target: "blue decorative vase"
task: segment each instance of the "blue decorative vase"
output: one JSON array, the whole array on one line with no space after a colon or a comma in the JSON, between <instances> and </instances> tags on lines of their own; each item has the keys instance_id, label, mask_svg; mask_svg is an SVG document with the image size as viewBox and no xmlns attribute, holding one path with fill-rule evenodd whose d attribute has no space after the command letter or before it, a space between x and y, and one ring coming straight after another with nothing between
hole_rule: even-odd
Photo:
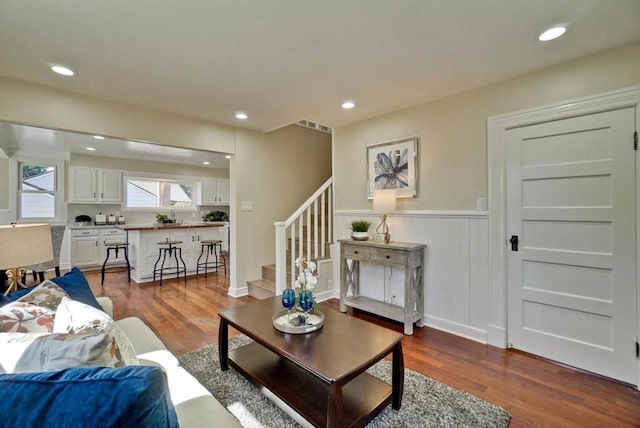
<instances>
[{"instance_id":1,"label":"blue decorative vase","mask_svg":"<svg viewBox=\"0 0 640 428\"><path fill-rule=\"evenodd\" d=\"M308 311L312 308L313 304L313 298L312 291L310 290L301 290L300 293L299 306L306 312Z\"/></svg>"},{"instance_id":2,"label":"blue decorative vase","mask_svg":"<svg viewBox=\"0 0 640 428\"><path fill-rule=\"evenodd\" d=\"M282 303L285 308L289 310L295 305L295 290L290 288L283 290L282 297Z\"/></svg>"}]
</instances>

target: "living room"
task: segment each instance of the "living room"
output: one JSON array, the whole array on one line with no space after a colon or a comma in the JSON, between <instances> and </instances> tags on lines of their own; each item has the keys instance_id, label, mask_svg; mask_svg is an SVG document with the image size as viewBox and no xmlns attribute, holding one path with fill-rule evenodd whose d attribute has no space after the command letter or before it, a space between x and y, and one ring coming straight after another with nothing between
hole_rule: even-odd
<instances>
[{"instance_id":1,"label":"living room","mask_svg":"<svg viewBox=\"0 0 640 428\"><path fill-rule=\"evenodd\" d=\"M428 247L425 277L425 311L427 328L434 328L502 349L507 346L507 292L490 263L492 195L491 147L486 120L524 110L561 106L574 101L637 86L640 48L637 34L623 43L559 57L516 74L506 74L477 86L459 88L445 96L418 95L408 100L395 99L388 93L376 95L391 100L387 106L369 110L354 120L348 118L349 111L340 111L341 119L327 122L302 110L294 119L306 117L334 127L331 141L295 125L264 133L272 128L223 124L123 101L79 93L68 80L60 82L49 76L43 81L13 76L0 78L0 119L9 122L125 138L170 146L233 153L230 171L232 186L230 217L236 226L231 237L232 256L228 294L239 298L246 293L246 282L260 276L261 265L274 262L273 222L283 220L331 174L334 181L335 239L348 238L351 220L367 217L376 226L379 221L367 196L366 147L407 137L418 138L418 170L417 197L397 200L397 211L388 218L393 240L425 243ZM597 20L588 6L565 3L565 13L578 12ZM10 221L7 192L2 195L3 225ZM513 50L495 52L494 62L508 62ZM240 211L241 202L253 201L254 211ZM363 93L354 111L367 108ZM335 262L333 280L337 293L339 273ZM577 50L577 39L568 46L560 45L567 51ZM604 2L593 2L589 5L601 12ZM275 183L287 183L285 193ZM631 330L638 331L637 315ZM633 3L623 3L632 11Z\"/></svg>"}]
</instances>

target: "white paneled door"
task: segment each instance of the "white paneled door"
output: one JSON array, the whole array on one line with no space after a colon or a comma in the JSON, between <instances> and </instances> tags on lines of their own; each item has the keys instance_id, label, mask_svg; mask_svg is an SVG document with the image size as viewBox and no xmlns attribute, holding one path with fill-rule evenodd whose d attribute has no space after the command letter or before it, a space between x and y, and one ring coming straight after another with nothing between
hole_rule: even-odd
<instances>
[{"instance_id":1,"label":"white paneled door","mask_svg":"<svg viewBox=\"0 0 640 428\"><path fill-rule=\"evenodd\" d=\"M512 347L636 385L638 377L635 351L636 333L636 295L635 156L633 137L635 126L635 108L628 108L507 130L507 209L508 257L508 341Z\"/></svg>"}]
</instances>

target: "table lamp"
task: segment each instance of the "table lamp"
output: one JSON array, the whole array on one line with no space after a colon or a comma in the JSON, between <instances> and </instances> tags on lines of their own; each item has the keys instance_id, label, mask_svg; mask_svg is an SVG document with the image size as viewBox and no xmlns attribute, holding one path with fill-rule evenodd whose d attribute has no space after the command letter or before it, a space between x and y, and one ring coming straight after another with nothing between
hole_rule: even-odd
<instances>
[{"instance_id":1,"label":"table lamp","mask_svg":"<svg viewBox=\"0 0 640 428\"><path fill-rule=\"evenodd\" d=\"M396 189L374 189L373 204L373 211L380 214L381 222L376 229L376 234L380 234L384 236L384 243L390 243L390 235L388 226L386 222L387 215L396 209Z\"/></svg>"},{"instance_id":2,"label":"table lamp","mask_svg":"<svg viewBox=\"0 0 640 428\"><path fill-rule=\"evenodd\" d=\"M12 223L9 225L4 225L0 226L0 269L6 269L6 274L9 281L9 286L5 293L6 294L16 290L20 287L25 288L26 286L20 281L26 272L25 266L48 262L54 258L53 253L51 234L49 224L20 224Z\"/></svg>"}]
</instances>

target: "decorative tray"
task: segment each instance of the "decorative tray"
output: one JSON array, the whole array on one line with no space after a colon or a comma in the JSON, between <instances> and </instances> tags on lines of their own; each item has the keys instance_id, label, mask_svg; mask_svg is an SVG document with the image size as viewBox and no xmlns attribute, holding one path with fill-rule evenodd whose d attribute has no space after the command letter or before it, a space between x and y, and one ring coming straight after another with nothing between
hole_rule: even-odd
<instances>
[{"instance_id":1,"label":"decorative tray","mask_svg":"<svg viewBox=\"0 0 640 428\"><path fill-rule=\"evenodd\" d=\"M286 309L276 312L273 316L273 324L274 328L284 333L299 334L306 334L320 329L324 324L324 314L317 309L309 312L306 317L305 324L299 325L294 324L295 320L299 320L300 318L305 316L303 312L292 310L290 314Z\"/></svg>"}]
</instances>

